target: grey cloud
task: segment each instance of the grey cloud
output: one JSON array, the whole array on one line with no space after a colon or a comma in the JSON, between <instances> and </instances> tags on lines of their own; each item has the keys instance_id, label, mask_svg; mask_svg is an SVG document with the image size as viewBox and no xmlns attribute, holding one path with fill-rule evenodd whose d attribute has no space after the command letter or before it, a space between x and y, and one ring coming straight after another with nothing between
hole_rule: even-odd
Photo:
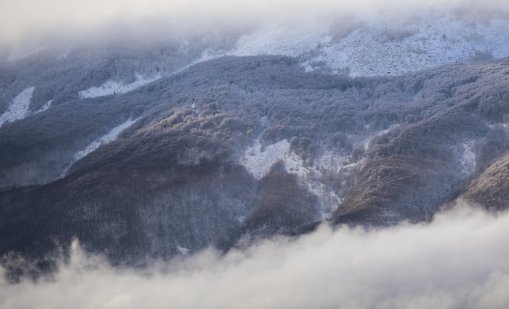
<instances>
[{"instance_id":1,"label":"grey cloud","mask_svg":"<svg viewBox=\"0 0 509 309\"><path fill-rule=\"evenodd\" d=\"M130 34L137 28L149 27L151 30L156 25L168 31L195 31L199 28L236 28L242 25L265 24L269 22L294 21L301 22L307 18L332 19L337 20L352 15L368 17L382 12L410 12L427 8L444 9L457 9L475 12L483 11L498 12L507 12L509 4L502 0L417 0L413 1L395 0L361 0L355 1L313 0L244 0L240 1L226 0L147 0L143 1L131 0L111 0L107 1L97 0L25 0L21 1L0 1L0 40L12 41L28 34L57 31L83 35L98 32L103 32L104 28L129 28Z\"/></svg>"}]
</instances>

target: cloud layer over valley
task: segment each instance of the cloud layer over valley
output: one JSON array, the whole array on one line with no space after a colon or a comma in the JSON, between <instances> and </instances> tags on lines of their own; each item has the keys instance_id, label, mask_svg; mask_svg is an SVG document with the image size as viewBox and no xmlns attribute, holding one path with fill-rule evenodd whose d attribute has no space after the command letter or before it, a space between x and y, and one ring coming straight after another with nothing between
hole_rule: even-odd
<instances>
[{"instance_id":1,"label":"cloud layer over valley","mask_svg":"<svg viewBox=\"0 0 509 309\"><path fill-rule=\"evenodd\" d=\"M60 263L60 269L52 278L42 279L35 283L28 280L12 285L4 281L0 282L0 308L141 308L290 308L431 308L506 308L509 303L509 248L506 244L509 231L509 213L494 216L462 206L455 210L440 214L430 223L415 225L403 225L387 229L367 231L362 229L341 227L335 232L325 227L311 234L292 240L282 238L263 242L244 250L234 250L222 257L212 249L186 259L178 258L170 263L160 262L139 270L112 268L99 257L86 255L75 242L69 263Z\"/></svg>"}]
</instances>

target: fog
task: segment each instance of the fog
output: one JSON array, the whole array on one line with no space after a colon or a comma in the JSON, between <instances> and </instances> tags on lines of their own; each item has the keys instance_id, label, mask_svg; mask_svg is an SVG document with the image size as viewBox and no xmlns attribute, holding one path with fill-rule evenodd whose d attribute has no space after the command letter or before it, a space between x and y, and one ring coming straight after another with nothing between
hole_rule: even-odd
<instances>
[{"instance_id":1,"label":"fog","mask_svg":"<svg viewBox=\"0 0 509 309\"><path fill-rule=\"evenodd\" d=\"M204 29L229 29L264 24L271 22L303 21L309 19L332 19L336 20L354 16L362 18L389 12L395 13L419 11L423 9L452 9L459 12L473 12L477 15L505 14L509 8L507 1L501 0L416 0L412 1L400 0L360 0L356 1L314 0L245 0L241 1L225 0L111 0L107 1L97 0L22 0L18 1L0 1L0 43L17 41L28 35L49 35L54 39L60 36L83 36L100 33L104 33L105 29L123 32L128 28L131 35L136 30L148 35L154 31L200 31Z\"/></svg>"},{"instance_id":2,"label":"fog","mask_svg":"<svg viewBox=\"0 0 509 309\"><path fill-rule=\"evenodd\" d=\"M432 222L415 225L406 224L382 230L367 230L343 227L335 231L324 226L314 233L292 240L282 238L263 242L244 250L235 250L223 256L211 249L189 258L156 263L144 269L113 268L98 256L88 255L81 250L77 242L73 243L71 258L67 263L61 262L57 273L51 278L42 279L37 282L26 280L18 284L0 283L0 308L268 308L506 308L509 304L509 248L506 243L509 232L509 214L491 215L462 206L437 216Z\"/></svg>"}]
</instances>

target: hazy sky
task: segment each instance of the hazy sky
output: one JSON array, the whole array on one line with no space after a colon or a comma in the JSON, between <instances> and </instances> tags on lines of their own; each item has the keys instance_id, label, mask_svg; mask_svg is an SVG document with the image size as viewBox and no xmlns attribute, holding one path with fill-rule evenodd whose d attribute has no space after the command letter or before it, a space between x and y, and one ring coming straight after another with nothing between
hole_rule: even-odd
<instances>
[{"instance_id":1,"label":"hazy sky","mask_svg":"<svg viewBox=\"0 0 509 309\"><path fill-rule=\"evenodd\" d=\"M212 24L225 23L233 27L236 23L247 22L263 22L280 19L298 19L310 16L330 16L336 14L349 14L353 12L365 14L371 14L385 8L409 9L425 7L443 8L459 6L469 8L475 7L492 8L508 7L507 1L499 0L360 0L353 1L347 0L85 0L0 0L0 39L11 40L27 33L59 29L71 29L92 31L98 27L110 26L118 22L132 22L152 20L168 20L173 28L194 26L199 27L206 23Z\"/></svg>"}]
</instances>

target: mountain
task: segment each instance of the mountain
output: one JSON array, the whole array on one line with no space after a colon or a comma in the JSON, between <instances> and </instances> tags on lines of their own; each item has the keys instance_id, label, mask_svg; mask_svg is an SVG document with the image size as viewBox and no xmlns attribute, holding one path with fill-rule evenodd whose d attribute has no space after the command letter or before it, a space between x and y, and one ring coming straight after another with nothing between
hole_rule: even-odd
<instances>
[{"instance_id":1,"label":"mountain","mask_svg":"<svg viewBox=\"0 0 509 309\"><path fill-rule=\"evenodd\" d=\"M322 223L379 226L429 220L437 211L461 197L487 208L506 209L509 102L509 21L496 20L489 24L472 23L447 15L430 15L412 22L402 20L395 24L380 20L355 24L345 32L333 33L334 28L310 27L307 35L296 35L303 29L268 28L222 40L214 36L183 42L165 42L134 48L119 41L89 48L78 45L55 57L55 50L42 48L10 57L0 64L0 256L16 253L29 258L41 258L78 238L87 251L104 253L112 262L137 264L151 259L190 254L212 245L225 250L277 235L300 235Z\"/></svg>"}]
</instances>

